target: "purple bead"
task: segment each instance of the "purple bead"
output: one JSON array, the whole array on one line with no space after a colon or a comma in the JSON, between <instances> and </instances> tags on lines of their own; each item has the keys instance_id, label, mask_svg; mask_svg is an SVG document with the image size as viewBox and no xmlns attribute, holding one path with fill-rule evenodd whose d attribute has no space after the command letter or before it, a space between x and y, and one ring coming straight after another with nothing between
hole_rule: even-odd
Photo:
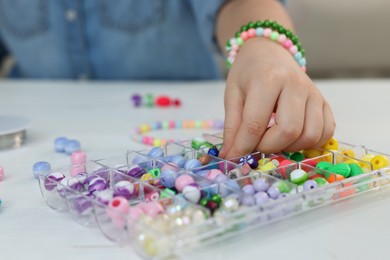
<instances>
[{"instance_id":1,"label":"purple bead","mask_svg":"<svg viewBox=\"0 0 390 260\"><path fill-rule=\"evenodd\" d=\"M134 94L131 96L131 100L133 104L135 107L139 107L142 103L142 96L138 94Z\"/></svg>"},{"instance_id":2,"label":"purple bead","mask_svg":"<svg viewBox=\"0 0 390 260\"><path fill-rule=\"evenodd\" d=\"M270 200L270 199L267 193L263 191L258 191L260 192L257 192L254 196L255 201L257 205L262 205Z\"/></svg>"},{"instance_id":3,"label":"purple bead","mask_svg":"<svg viewBox=\"0 0 390 260\"><path fill-rule=\"evenodd\" d=\"M268 194L270 198L275 199L277 199L280 194L280 192L278 188L274 186L271 186L267 191Z\"/></svg>"},{"instance_id":4,"label":"purple bead","mask_svg":"<svg viewBox=\"0 0 390 260\"><path fill-rule=\"evenodd\" d=\"M146 174L146 170L142 168L137 165L134 165L130 167L127 172L127 175L135 178L141 178L142 175Z\"/></svg>"},{"instance_id":5,"label":"purple bead","mask_svg":"<svg viewBox=\"0 0 390 260\"><path fill-rule=\"evenodd\" d=\"M110 201L111 201L113 197L113 193L109 190L102 190L104 191L99 191L94 194L97 201L105 205L108 205Z\"/></svg>"},{"instance_id":6,"label":"purple bead","mask_svg":"<svg viewBox=\"0 0 390 260\"><path fill-rule=\"evenodd\" d=\"M267 191L270 186L270 184L267 180L263 178L258 178L260 179L256 179L253 184L255 191L259 192L260 191L265 191L263 192Z\"/></svg>"},{"instance_id":7,"label":"purple bead","mask_svg":"<svg viewBox=\"0 0 390 260\"><path fill-rule=\"evenodd\" d=\"M69 179L65 177L66 178L63 178L60 182L59 184L58 182L56 189L60 197L64 198L66 194L67 190L68 182Z\"/></svg>"},{"instance_id":8,"label":"purple bead","mask_svg":"<svg viewBox=\"0 0 390 260\"><path fill-rule=\"evenodd\" d=\"M88 175L90 176L84 175L79 175L82 176L86 179L82 180L83 179L79 178L79 181L83 183L83 185L87 187L92 180L96 178L101 178L100 176L96 175Z\"/></svg>"},{"instance_id":9,"label":"purple bead","mask_svg":"<svg viewBox=\"0 0 390 260\"><path fill-rule=\"evenodd\" d=\"M51 191L55 188L56 188L58 183L63 179L66 177L61 173L55 172L50 174L45 178L44 182L44 186L47 191Z\"/></svg>"},{"instance_id":10,"label":"purple bead","mask_svg":"<svg viewBox=\"0 0 390 260\"><path fill-rule=\"evenodd\" d=\"M240 201L242 205L250 206L254 206L255 204L255 199L253 195L243 194Z\"/></svg>"},{"instance_id":11,"label":"purple bead","mask_svg":"<svg viewBox=\"0 0 390 260\"><path fill-rule=\"evenodd\" d=\"M313 180L308 180L306 181L305 181L303 185L303 189L306 191L317 188L318 186L317 182Z\"/></svg>"},{"instance_id":12,"label":"purple bead","mask_svg":"<svg viewBox=\"0 0 390 260\"><path fill-rule=\"evenodd\" d=\"M118 196L126 198L128 200L130 200L134 193L134 184L128 181L121 181L117 183L116 183L114 188L114 192L113 196L115 197L119 197Z\"/></svg>"},{"instance_id":13,"label":"purple bead","mask_svg":"<svg viewBox=\"0 0 390 260\"><path fill-rule=\"evenodd\" d=\"M107 183L103 178L99 177L92 179L88 184L88 190L91 194L92 193L96 191L100 191L104 190L108 188L108 184Z\"/></svg>"},{"instance_id":14,"label":"purple bead","mask_svg":"<svg viewBox=\"0 0 390 260\"><path fill-rule=\"evenodd\" d=\"M85 215L91 212L92 210L92 202L90 198L83 196L81 196L74 199L73 204L74 208L78 214L83 215Z\"/></svg>"},{"instance_id":15,"label":"purple bead","mask_svg":"<svg viewBox=\"0 0 390 260\"><path fill-rule=\"evenodd\" d=\"M82 191L84 189L84 185L80 182L80 180L76 178L73 178L68 180L67 184L69 188L75 191Z\"/></svg>"},{"instance_id":16,"label":"purple bead","mask_svg":"<svg viewBox=\"0 0 390 260\"><path fill-rule=\"evenodd\" d=\"M101 177L107 181L108 183L110 176L110 170L105 168L101 168L101 169L96 170L91 174L96 175L97 175Z\"/></svg>"},{"instance_id":17,"label":"purple bead","mask_svg":"<svg viewBox=\"0 0 390 260\"><path fill-rule=\"evenodd\" d=\"M253 195L255 194L255 190L253 185L249 184L245 185L242 189L243 192L248 195Z\"/></svg>"},{"instance_id":18,"label":"purple bead","mask_svg":"<svg viewBox=\"0 0 390 260\"><path fill-rule=\"evenodd\" d=\"M222 120L214 120L214 122L213 127L217 129L223 129L224 127L224 121Z\"/></svg>"},{"instance_id":19,"label":"purple bead","mask_svg":"<svg viewBox=\"0 0 390 260\"><path fill-rule=\"evenodd\" d=\"M241 165L243 165L248 164L252 169L256 169L258 166L258 161L251 155L246 155L248 156L241 157L239 163Z\"/></svg>"}]
</instances>

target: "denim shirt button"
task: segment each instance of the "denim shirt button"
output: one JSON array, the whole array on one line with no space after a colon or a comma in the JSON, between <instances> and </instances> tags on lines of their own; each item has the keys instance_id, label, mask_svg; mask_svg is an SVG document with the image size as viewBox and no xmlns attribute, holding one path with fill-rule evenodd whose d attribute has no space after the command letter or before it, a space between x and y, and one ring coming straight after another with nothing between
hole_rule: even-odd
<instances>
[{"instance_id":1,"label":"denim shirt button","mask_svg":"<svg viewBox=\"0 0 390 260\"><path fill-rule=\"evenodd\" d=\"M75 11L76 10L70 9L66 11L65 14L66 20L70 22L75 21L77 18L77 12Z\"/></svg>"}]
</instances>

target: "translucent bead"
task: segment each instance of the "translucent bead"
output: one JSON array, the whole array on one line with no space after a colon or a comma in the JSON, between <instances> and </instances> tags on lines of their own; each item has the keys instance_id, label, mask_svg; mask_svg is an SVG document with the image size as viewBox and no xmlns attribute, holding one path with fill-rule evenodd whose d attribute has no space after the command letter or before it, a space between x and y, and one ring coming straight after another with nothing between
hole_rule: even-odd
<instances>
[{"instance_id":1,"label":"translucent bead","mask_svg":"<svg viewBox=\"0 0 390 260\"><path fill-rule=\"evenodd\" d=\"M256 28L256 36L262 36L264 31L264 29L262 28Z\"/></svg>"},{"instance_id":2,"label":"translucent bead","mask_svg":"<svg viewBox=\"0 0 390 260\"><path fill-rule=\"evenodd\" d=\"M239 37L235 39L237 40L236 41L238 46L242 46L244 41L243 40L243 39Z\"/></svg>"},{"instance_id":3,"label":"translucent bead","mask_svg":"<svg viewBox=\"0 0 390 260\"><path fill-rule=\"evenodd\" d=\"M292 54L295 54L298 50L296 45L294 45L289 48L289 52Z\"/></svg>"},{"instance_id":4,"label":"translucent bead","mask_svg":"<svg viewBox=\"0 0 390 260\"><path fill-rule=\"evenodd\" d=\"M272 29L268 28L266 28L265 30L264 28L263 36L266 37L270 37L272 32Z\"/></svg>"},{"instance_id":5,"label":"translucent bead","mask_svg":"<svg viewBox=\"0 0 390 260\"><path fill-rule=\"evenodd\" d=\"M302 53L301 52L297 52L294 56L294 57L298 62L301 58L302 60Z\"/></svg>"},{"instance_id":6,"label":"translucent bead","mask_svg":"<svg viewBox=\"0 0 390 260\"><path fill-rule=\"evenodd\" d=\"M298 61L298 62L300 66L305 66L306 64L306 60L307 59L303 58Z\"/></svg>"},{"instance_id":7,"label":"translucent bead","mask_svg":"<svg viewBox=\"0 0 390 260\"><path fill-rule=\"evenodd\" d=\"M279 33L275 31L273 31L270 36L270 39L276 41L278 39L279 35Z\"/></svg>"},{"instance_id":8,"label":"translucent bead","mask_svg":"<svg viewBox=\"0 0 390 260\"><path fill-rule=\"evenodd\" d=\"M279 43L284 43L286 40L287 39L285 35L284 34L280 34L277 40Z\"/></svg>"}]
</instances>

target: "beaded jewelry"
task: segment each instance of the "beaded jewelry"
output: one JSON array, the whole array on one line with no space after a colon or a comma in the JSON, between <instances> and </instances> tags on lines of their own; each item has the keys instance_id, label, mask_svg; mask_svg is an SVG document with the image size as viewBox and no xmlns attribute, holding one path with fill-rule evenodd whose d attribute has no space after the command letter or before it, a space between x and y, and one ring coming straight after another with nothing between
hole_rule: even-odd
<instances>
[{"instance_id":1,"label":"beaded jewelry","mask_svg":"<svg viewBox=\"0 0 390 260\"><path fill-rule=\"evenodd\" d=\"M250 22L246 25L242 26L239 32L236 33L234 37L228 40L226 44L226 50L228 53L228 57L226 63L227 68L230 68L235 60L236 56L239 51L239 48L243 45L245 41L255 37L263 37L268 38L284 47L285 49L289 51L300 67L306 72L306 63L305 52L300 43L297 36L292 33L292 31L287 29L275 21L268 21L270 20L260 21L254 22Z\"/></svg>"},{"instance_id":2,"label":"beaded jewelry","mask_svg":"<svg viewBox=\"0 0 390 260\"><path fill-rule=\"evenodd\" d=\"M150 136L144 134L154 130L167 129L212 129L212 128L220 130L223 129L224 124L222 120L177 120L179 121L172 120L166 121L158 121L151 124L142 124L132 129L131 133L133 141L144 144L154 146L161 146L166 144L169 142L177 142L180 140L158 138Z\"/></svg>"}]
</instances>

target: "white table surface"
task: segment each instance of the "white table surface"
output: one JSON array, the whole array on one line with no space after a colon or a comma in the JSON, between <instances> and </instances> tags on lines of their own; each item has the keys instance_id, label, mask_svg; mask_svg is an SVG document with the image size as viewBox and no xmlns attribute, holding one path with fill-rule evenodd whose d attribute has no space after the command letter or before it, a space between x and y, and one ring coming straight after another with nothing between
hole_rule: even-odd
<instances>
[{"instance_id":1,"label":"white table surface","mask_svg":"<svg viewBox=\"0 0 390 260\"><path fill-rule=\"evenodd\" d=\"M125 259L139 259L130 246L118 246L104 237L98 228L86 228L77 223L66 214L55 212L46 205L40 193L37 181L32 175L32 166L35 162L44 160L60 166L69 164L69 155L54 153L54 138L61 136L77 139L81 142L83 150L93 159L124 154L127 149L138 149L146 147L130 140L130 129L140 124L169 119L224 119L223 100L224 82L200 82L196 83L180 82L102 82L0 81L0 115L24 116L32 121L26 145L17 149L0 151L0 164L5 168L5 179L0 184L0 197L5 202L0 210L0 259ZM362 196L290 218L198 250L189 254L184 259L368 259L389 259L390 211L390 201L389 192L383 191ZM316 82L318 86L333 108L337 123L336 138L352 144L361 144L378 151L390 153L390 125L388 120L390 89L390 80L336 80ZM134 108L129 101L130 95L136 92L162 94L181 98L183 105L179 108ZM172 132L183 139L199 136L203 131L190 131L176 130ZM171 132L152 132L157 136L170 136Z\"/></svg>"}]
</instances>

